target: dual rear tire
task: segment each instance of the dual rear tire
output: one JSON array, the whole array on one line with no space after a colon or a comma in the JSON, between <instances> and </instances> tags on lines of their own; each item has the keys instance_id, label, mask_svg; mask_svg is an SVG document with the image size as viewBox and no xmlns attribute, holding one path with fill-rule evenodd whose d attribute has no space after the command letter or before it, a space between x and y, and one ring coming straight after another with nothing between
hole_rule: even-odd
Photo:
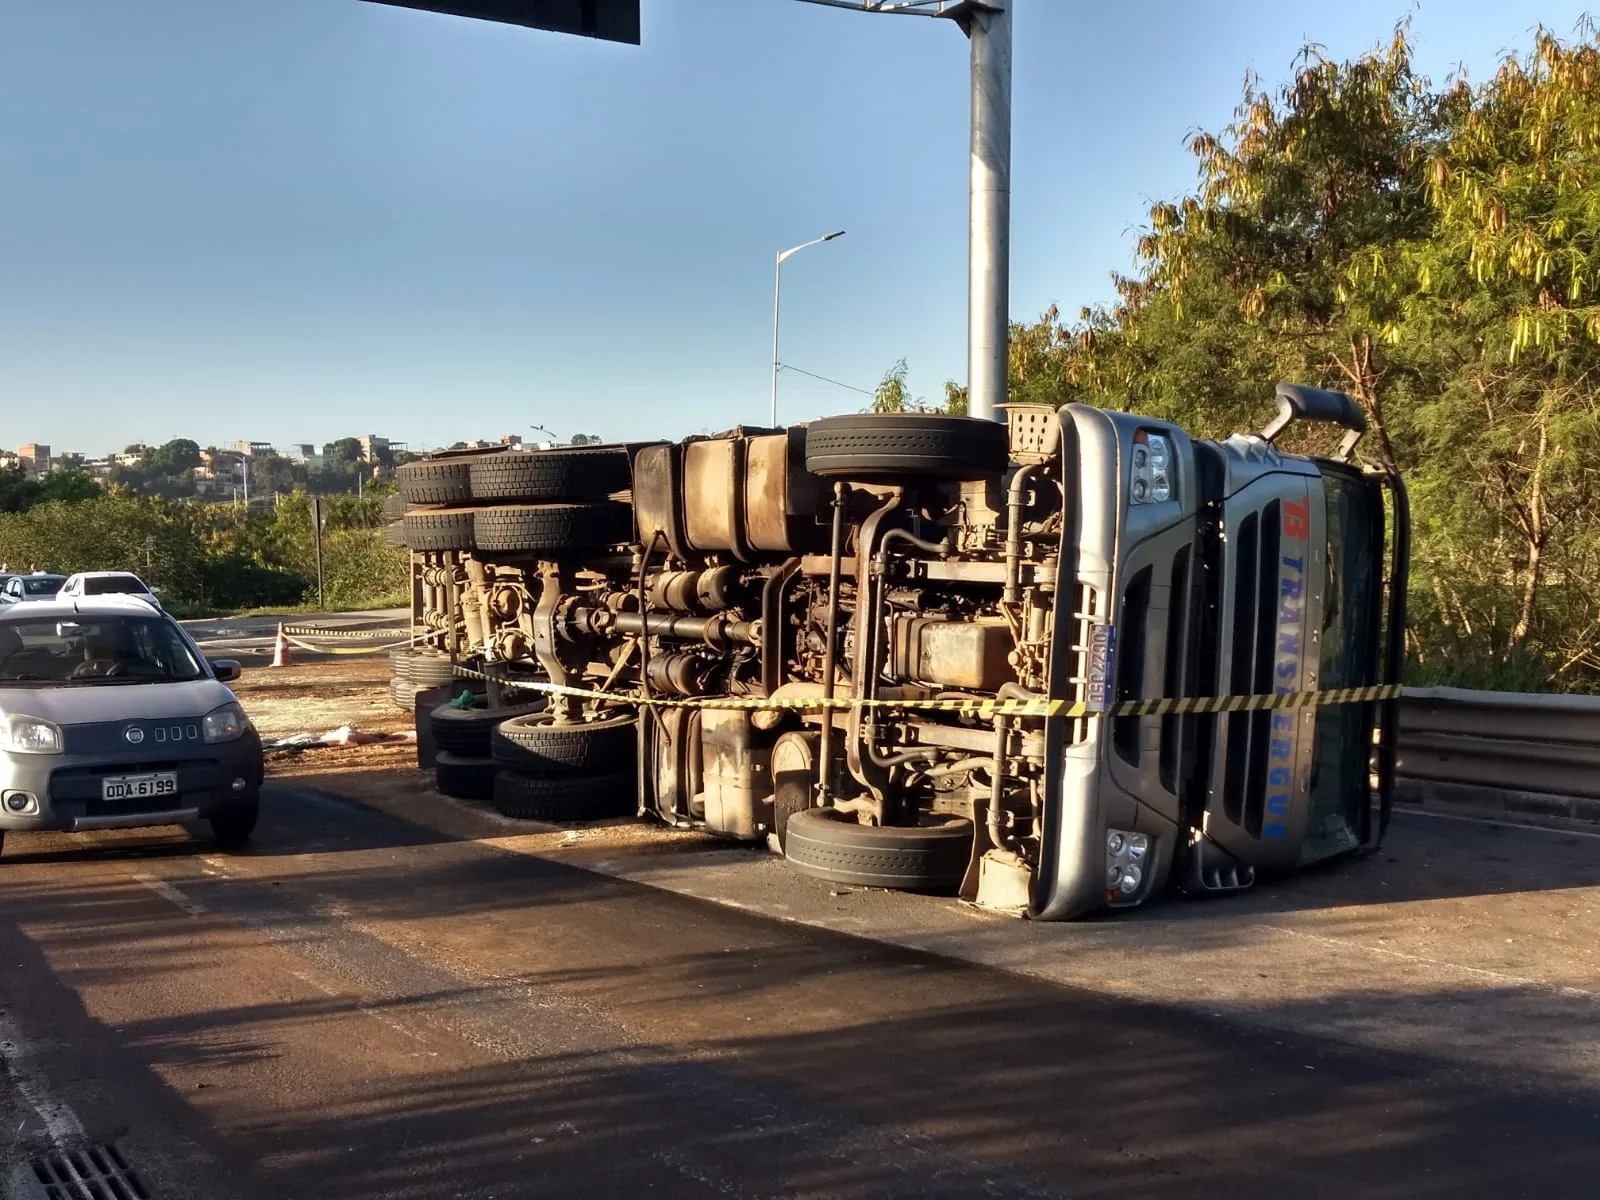
<instances>
[{"instance_id":1,"label":"dual rear tire","mask_svg":"<svg viewBox=\"0 0 1600 1200\"><path fill-rule=\"evenodd\" d=\"M490 753L500 769L494 781L493 803L507 817L559 823L580 822L633 815L637 810L637 778L632 766L637 754L636 718L631 714L578 723L557 723L549 712L530 713L499 724L490 734Z\"/></svg>"}]
</instances>

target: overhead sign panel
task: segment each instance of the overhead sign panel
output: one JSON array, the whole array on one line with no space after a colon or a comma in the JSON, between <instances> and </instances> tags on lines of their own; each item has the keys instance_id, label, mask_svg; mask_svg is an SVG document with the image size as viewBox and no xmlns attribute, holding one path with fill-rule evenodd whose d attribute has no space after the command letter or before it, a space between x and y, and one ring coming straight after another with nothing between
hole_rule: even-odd
<instances>
[{"instance_id":1,"label":"overhead sign panel","mask_svg":"<svg viewBox=\"0 0 1600 1200\"><path fill-rule=\"evenodd\" d=\"M439 0L370 0L400 7L497 22L636 45L640 43L640 0L458 0L454 2Z\"/></svg>"}]
</instances>

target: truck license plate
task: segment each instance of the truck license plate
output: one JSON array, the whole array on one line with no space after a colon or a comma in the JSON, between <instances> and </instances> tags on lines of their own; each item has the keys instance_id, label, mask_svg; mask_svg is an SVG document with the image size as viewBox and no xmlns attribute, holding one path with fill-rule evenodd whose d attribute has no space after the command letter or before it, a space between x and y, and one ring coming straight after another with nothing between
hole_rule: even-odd
<instances>
[{"instance_id":1,"label":"truck license plate","mask_svg":"<svg viewBox=\"0 0 1600 1200\"><path fill-rule=\"evenodd\" d=\"M175 773L171 772L154 773L105 777L102 782L102 799L107 800L143 799L175 794L177 790Z\"/></svg>"},{"instance_id":2,"label":"truck license plate","mask_svg":"<svg viewBox=\"0 0 1600 1200\"><path fill-rule=\"evenodd\" d=\"M1096 624L1090 628L1086 709L1092 712L1104 712L1109 707L1112 696L1115 647L1115 627L1108 624Z\"/></svg>"}]
</instances>

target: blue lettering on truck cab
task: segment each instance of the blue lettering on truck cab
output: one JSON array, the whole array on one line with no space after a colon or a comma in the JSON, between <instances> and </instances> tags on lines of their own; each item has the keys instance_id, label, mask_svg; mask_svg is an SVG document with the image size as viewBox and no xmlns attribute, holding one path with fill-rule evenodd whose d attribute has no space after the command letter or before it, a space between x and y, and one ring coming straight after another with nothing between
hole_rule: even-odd
<instances>
[{"instance_id":1,"label":"blue lettering on truck cab","mask_svg":"<svg viewBox=\"0 0 1600 1200\"><path fill-rule=\"evenodd\" d=\"M1301 638L1304 612L1305 556L1310 534L1310 498L1282 503L1282 527L1275 679L1276 694L1287 694L1298 690L1301 671ZM1281 840L1288 835L1284 820L1288 815L1297 716L1290 712L1274 712L1269 752L1267 811L1262 830L1264 838Z\"/></svg>"}]
</instances>

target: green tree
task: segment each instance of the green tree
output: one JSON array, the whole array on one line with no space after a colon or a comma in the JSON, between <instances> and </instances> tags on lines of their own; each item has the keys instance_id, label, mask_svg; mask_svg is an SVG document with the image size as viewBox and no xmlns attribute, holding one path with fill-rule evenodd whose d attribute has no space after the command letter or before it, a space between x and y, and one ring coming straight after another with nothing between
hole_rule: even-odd
<instances>
[{"instance_id":1,"label":"green tree","mask_svg":"<svg viewBox=\"0 0 1600 1200\"><path fill-rule=\"evenodd\" d=\"M87 471L77 468L55 469L47 474L40 480L41 501L58 501L70 503L95 499L104 494L100 486Z\"/></svg>"},{"instance_id":2,"label":"green tree","mask_svg":"<svg viewBox=\"0 0 1600 1200\"><path fill-rule=\"evenodd\" d=\"M143 465L152 474L170 478L195 469L201 465L201 453L197 443L189 439L174 439L146 453L143 458Z\"/></svg>"},{"instance_id":3,"label":"green tree","mask_svg":"<svg viewBox=\"0 0 1600 1200\"><path fill-rule=\"evenodd\" d=\"M361 461L362 454L359 440L353 437L347 437L324 445L323 454L331 465L340 466L347 466Z\"/></svg>"},{"instance_id":4,"label":"green tree","mask_svg":"<svg viewBox=\"0 0 1600 1200\"><path fill-rule=\"evenodd\" d=\"M31 507L41 499L43 490L39 483L29 478L20 468L14 467L0 468L0 512L21 512Z\"/></svg>"},{"instance_id":5,"label":"green tree","mask_svg":"<svg viewBox=\"0 0 1600 1200\"><path fill-rule=\"evenodd\" d=\"M907 384L908 369L906 360L902 358L886 372L875 391L871 411L879 413L894 413L910 411L915 408Z\"/></svg>"},{"instance_id":6,"label":"green tree","mask_svg":"<svg viewBox=\"0 0 1600 1200\"><path fill-rule=\"evenodd\" d=\"M1502 658L1541 659L1558 674L1580 664L1599 666L1590 650L1596 630L1592 597L1600 555L1592 520L1600 431L1594 400L1600 377L1600 215L1594 199L1600 183L1600 51L1591 40L1571 46L1540 30L1531 55L1508 57L1491 82L1474 93L1461 93L1454 135L1426 163L1427 190L1438 221L1435 235L1410 256L1417 287L1398 337L1425 342L1434 350L1442 385L1418 407L1417 443L1430 463L1459 463L1461 470L1438 480L1439 526L1422 551L1433 585L1421 611L1474 641L1490 636ZM1505 580L1517 582L1514 604L1505 604Z\"/></svg>"}]
</instances>

